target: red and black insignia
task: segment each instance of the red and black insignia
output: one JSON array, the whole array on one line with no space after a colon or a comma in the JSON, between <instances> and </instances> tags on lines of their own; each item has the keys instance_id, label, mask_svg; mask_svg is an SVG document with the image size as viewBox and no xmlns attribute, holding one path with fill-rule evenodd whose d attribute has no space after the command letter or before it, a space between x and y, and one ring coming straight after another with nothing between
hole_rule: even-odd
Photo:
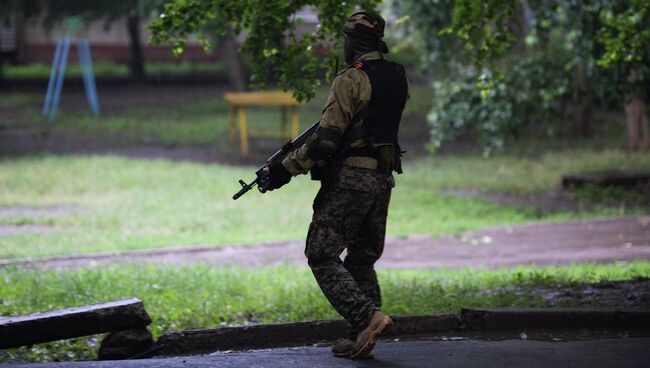
<instances>
[{"instance_id":1,"label":"red and black insignia","mask_svg":"<svg viewBox=\"0 0 650 368\"><path fill-rule=\"evenodd\" d=\"M364 63L362 61L358 61L358 60L353 63L353 67L357 69L363 69L364 67Z\"/></svg>"}]
</instances>

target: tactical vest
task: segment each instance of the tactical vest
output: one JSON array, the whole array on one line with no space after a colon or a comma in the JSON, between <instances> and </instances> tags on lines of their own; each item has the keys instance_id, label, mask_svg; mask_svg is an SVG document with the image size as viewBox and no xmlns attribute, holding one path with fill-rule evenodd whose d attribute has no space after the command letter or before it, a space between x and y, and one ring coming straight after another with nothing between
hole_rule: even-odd
<instances>
[{"instance_id":1,"label":"tactical vest","mask_svg":"<svg viewBox=\"0 0 650 368\"><path fill-rule=\"evenodd\" d=\"M313 180L321 180L327 186L346 158L357 156L369 157L377 159L376 164L378 169L382 160L378 157L382 154L376 149L374 145L394 145L395 161L399 164L394 170L401 174L401 165L399 156L401 152L398 140L398 133L401 117L407 98L408 86L404 69L400 64L381 59L379 60L371 60L355 61L354 67L365 72L369 79L371 86L371 98L366 108L353 117L348 129L343 136L337 152L325 167L314 166L311 170L311 176ZM366 142L363 147L351 147L351 143L360 140ZM354 126L363 118L363 124L359 127Z\"/></svg>"},{"instance_id":2,"label":"tactical vest","mask_svg":"<svg viewBox=\"0 0 650 368\"><path fill-rule=\"evenodd\" d=\"M354 67L365 72L369 79L371 86L371 97L368 105L354 120L353 125L357 120L364 119L361 128L354 129L350 132L348 140L350 142L360 138L364 140L371 149L373 145L390 144L399 146L398 133L402 113L407 99L408 87L404 69L402 65L381 59L379 60L365 60L355 62ZM357 155L366 156L373 156L368 149L353 149L349 150L347 156Z\"/></svg>"}]
</instances>

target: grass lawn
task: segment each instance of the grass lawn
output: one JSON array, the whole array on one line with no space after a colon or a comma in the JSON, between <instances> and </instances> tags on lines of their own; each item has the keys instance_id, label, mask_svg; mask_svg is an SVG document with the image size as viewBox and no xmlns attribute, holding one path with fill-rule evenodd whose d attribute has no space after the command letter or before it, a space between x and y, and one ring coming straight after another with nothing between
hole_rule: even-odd
<instances>
[{"instance_id":1,"label":"grass lawn","mask_svg":"<svg viewBox=\"0 0 650 368\"><path fill-rule=\"evenodd\" d=\"M33 206L66 205L77 206L79 210L60 216L37 216L17 215L0 217L0 223L16 225L33 225L54 226L57 231L49 233L2 235L0 243L0 258L55 255L201 244L247 244L265 241L297 239L304 238L311 215L311 202L319 184L304 176L296 178L286 188L262 195L254 191L234 202L231 197L238 189L237 179L252 179L253 168L123 158L107 156L55 156L45 155L0 160L0 206ZM550 153L540 158L529 159L507 156L485 159L478 157L446 157L421 159L406 165L404 175L396 176L398 186L394 189L388 223L388 234L393 236L420 233L435 235L450 234L490 226L520 223L530 221L626 214L632 211L623 206L573 213L546 214L527 208L498 205L474 198L463 198L442 194L440 189L457 187L524 194L550 190L559 185L561 175L566 172L599 169L641 169L650 167L650 155L630 155L620 151L576 151L571 153Z\"/></svg>"},{"instance_id":2,"label":"grass lawn","mask_svg":"<svg viewBox=\"0 0 650 368\"><path fill-rule=\"evenodd\" d=\"M256 268L229 268L200 265L177 267L146 265L122 265L62 272L10 268L0 270L0 315L5 316L136 296L142 299L153 321L150 329L156 337L166 331L238 325L250 323L267 323L339 318L322 294L307 267L279 266ZM474 269L454 270L382 270L378 272L383 294L384 310L390 314L457 313L462 306L503 307L510 306L546 306L546 301L536 294L526 292L514 293L507 286L523 286L524 290L540 286L551 287L650 277L650 261L605 265L574 265L558 267L525 267L497 270ZM37 345L30 348L13 349L0 354L0 361L17 356L37 361L81 359L93 359L98 344L97 336ZM489 289L491 293L480 293Z\"/></svg>"},{"instance_id":3,"label":"grass lawn","mask_svg":"<svg viewBox=\"0 0 650 368\"><path fill-rule=\"evenodd\" d=\"M79 102L83 108L77 111L61 108L54 125L41 115L42 94L26 93L0 93L0 109L13 110L16 114L8 114L5 122L0 121L0 127L4 124L19 126L24 125L25 121L16 121L16 115L31 122L45 133L67 132L80 133L106 140L116 141L116 145L149 144L153 143L168 146L191 145L221 145L228 144L229 115L227 102L220 98L204 98L190 103L151 107L136 107L102 113L101 117L95 118L87 110L84 98ZM281 116L278 108L272 107L247 107L249 130L277 130ZM424 85L416 85L412 87L413 95L405 112L406 119L418 120L423 118L430 106L431 89ZM328 94L328 88L322 87L317 90L316 97L299 108L301 129L304 129L319 119ZM99 92L100 105L103 99L101 85ZM62 100L70 101L64 90ZM150 93L155 96L156 92L154 88ZM285 143L278 140L278 144ZM125 89L126 94L131 93Z\"/></svg>"},{"instance_id":4,"label":"grass lawn","mask_svg":"<svg viewBox=\"0 0 650 368\"><path fill-rule=\"evenodd\" d=\"M226 66L224 62L194 63L182 62L184 63L157 63L145 64L145 72L153 75L168 74L216 74L225 75L226 71ZM45 79L49 78L51 70L51 65L42 63L32 63L15 65L9 64L4 66L5 78L9 79L16 78L38 78ZM129 77L129 68L127 64L118 64L107 61L93 62L93 71L96 77ZM73 63L66 66L66 77L82 77L81 64Z\"/></svg>"}]
</instances>

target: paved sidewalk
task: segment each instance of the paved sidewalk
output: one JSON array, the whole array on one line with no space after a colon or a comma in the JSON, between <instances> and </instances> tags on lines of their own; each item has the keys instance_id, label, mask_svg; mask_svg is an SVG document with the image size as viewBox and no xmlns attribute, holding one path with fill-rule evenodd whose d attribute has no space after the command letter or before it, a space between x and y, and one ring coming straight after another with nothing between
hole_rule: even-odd
<instances>
[{"instance_id":1,"label":"paved sidewalk","mask_svg":"<svg viewBox=\"0 0 650 368\"><path fill-rule=\"evenodd\" d=\"M456 368L473 367L518 367L532 368L545 367L587 367L591 368L610 367L647 367L650 360L650 337L628 338L554 342L548 341L513 340L492 341L478 340L446 341L416 341L380 342L375 351L375 359L354 361L332 357L328 347L309 347L260 350L226 353L216 353L211 355L161 359L118 361L31 364L27 365L0 365L0 367L43 368L56 368L69 366L75 368L133 368L137 367L150 368L172 368L199 367L224 368L245 367L249 368L264 367L283 368L296 367L323 368L378 367L391 368L452 367Z\"/></svg>"}]
</instances>

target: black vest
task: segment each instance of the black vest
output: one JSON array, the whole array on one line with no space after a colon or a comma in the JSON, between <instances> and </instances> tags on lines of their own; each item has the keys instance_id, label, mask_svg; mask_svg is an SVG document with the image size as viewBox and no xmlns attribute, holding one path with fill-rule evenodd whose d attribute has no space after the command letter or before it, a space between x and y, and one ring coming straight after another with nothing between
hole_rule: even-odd
<instances>
[{"instance_id":1,"label":"black vest","mask_svg":"<svg viewBox=\"0 0 650 368\"><path fill-rule=\"evenodd\" d=\"M365 72L370 80L371 88L371 96L369 104L361 113L359 118L363 118L363 134L368 144L391 144L398 145L398 131L402 113L407 99L408 87L404 69L402 65L381 59L379 60L365 60L355 63L355 67Z\"/></svg>"}]
</instances>

